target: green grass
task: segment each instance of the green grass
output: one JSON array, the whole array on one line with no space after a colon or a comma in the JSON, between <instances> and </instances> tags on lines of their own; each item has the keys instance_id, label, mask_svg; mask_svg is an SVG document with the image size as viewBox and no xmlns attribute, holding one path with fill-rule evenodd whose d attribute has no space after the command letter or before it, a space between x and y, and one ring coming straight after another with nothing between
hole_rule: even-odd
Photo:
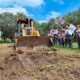
<instances>
[{"instance_id":1,"label":"green grass","mask_svg":"<svg viewBox=\"0 0 80 80\"><path fill-rule=\"evenodd\" d=\"M76 48L72 48L64 47L57 46L54 48L58 49L67 50L71 51L69 50L80 50L80 49Z\"/></svg>"},{"instance_id":2,"label":"green grass","mask_svg":"<svg viewBox=\"0 0 80 80\"><path fill-rule=\"evenodd\" d=\"M15 44L13 42L9 42L5 41L7 42L1 41L0 42L0 46L13 46Z\"/></svg>"},{"instance_id":3,"label":"green grass","mask_svg":"<svg viewBox=\"0 0 80 80\"><path fill-rule=\"evenodd\" d=\"M72 50L80 50L80 49L78 49L77 43L73 43L72 46L72 48L66 47L62 47L58 45L55 46L56 49L65 50L71 51Z\"/></svg>"},{"instance_id":4,"label":"green grass","mask_svg":"<svg viewBox=\"0 0 80 80\"><path fill-rule=\"evenodd\" d=\"M7 41L0 40L0 44L7 43L12 43L12 41L5 40Z\"/></svg>"},{"instance_id":5,"label":"green grass","mask_svg":"<svg viewBox=\"0 0 80 80\"><path fill-rule=\"evenodd\" d=\"M13 45L14 43L10 40L9 39L5 41L4 40L0 40L0 46L4 45L9 46Z\"/></svg>"}]
</instances>

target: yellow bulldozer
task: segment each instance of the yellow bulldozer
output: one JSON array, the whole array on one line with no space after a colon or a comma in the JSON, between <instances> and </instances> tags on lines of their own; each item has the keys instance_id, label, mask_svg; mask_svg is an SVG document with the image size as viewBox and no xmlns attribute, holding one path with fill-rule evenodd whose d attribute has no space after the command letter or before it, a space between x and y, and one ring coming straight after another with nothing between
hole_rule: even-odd
<instances>
[{"instance_id":1,"label":"yellow bulldozer","mask_svg":"<svg viewBox=\"0 0 80 80\"><path fill-rule=\"evenodd\" d=\"M19 47L28 47L41 46L53 46L52 42L49 36L44 36L40 35L39 31L34 28L34 20L29 18L19 18L17 21L17 28L16 26L17 30L15 34L15 41L16 45L15 43L16 48Z\"/></svg>"}]
</instances>

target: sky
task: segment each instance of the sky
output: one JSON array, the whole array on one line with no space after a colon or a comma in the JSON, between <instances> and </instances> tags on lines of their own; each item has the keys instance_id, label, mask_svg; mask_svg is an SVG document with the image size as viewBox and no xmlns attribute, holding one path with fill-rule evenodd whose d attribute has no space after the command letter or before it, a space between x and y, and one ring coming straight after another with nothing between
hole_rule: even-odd
<instances>
[{"instance_id":1,"label":"sky","mask_svg":"<svg viewBox=\"0 0 80 80\"><path fill-rule=\"evenodd\" d=\"M9 12L15 14L18 12L19 12L23 13L31 18L32 18L36 21L41 22L45 22L49 20L51 18L56 18L58 16L62 16L70 12L77 10L79 7L80 9L80 0L0 0L0 13Z\"/></svg>"}]
</instances>

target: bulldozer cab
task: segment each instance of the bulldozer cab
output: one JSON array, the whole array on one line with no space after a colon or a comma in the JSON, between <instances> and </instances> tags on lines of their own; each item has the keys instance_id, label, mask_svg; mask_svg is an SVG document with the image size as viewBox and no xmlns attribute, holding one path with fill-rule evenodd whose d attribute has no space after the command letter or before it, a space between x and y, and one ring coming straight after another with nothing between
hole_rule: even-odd
<instances>
[{"instance_id":1,"label":"bulldozer cab","mask_svg":"<svg viewBox=\"0 0 80 80\"><path fill-rule=\"evenodd\" d=\"M17 35L20 36L40 36L39 31L38 31L34 28L33 21L34 23L33 19L25 18L19 18L17 21Z\"/></svg>"}]
</instances>

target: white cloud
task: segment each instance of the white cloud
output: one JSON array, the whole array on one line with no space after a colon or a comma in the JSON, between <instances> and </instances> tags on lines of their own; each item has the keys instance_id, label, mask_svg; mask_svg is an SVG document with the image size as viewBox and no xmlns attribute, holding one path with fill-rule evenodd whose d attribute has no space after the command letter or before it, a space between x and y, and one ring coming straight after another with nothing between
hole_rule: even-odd
<instances>
[{"instance_id":1,"label":"white cloud","mask_svg":"<svg viewBox=\"0 0 80 80\"><path fill-rule=\"evenodd\" d=\"M36 7L40 6L45 2L42 0L26 0L22 1L24 0L18 0L20 1L16 0L16 3L22 6L23 6Z\"/></svg>"},{"instance_id":2,"label":"white cloud","mask_svg":"<svg viewBox=\"0 0 80 80\"><path fill-rule=\"evenodd\" d=\"M59 14L61 13L53 11L51 12L49 13L51 14L46 15L46 19L44 20L40 20L37 22L41 23L45 23L48 22L50 18L55 18L61 15Z\"/></svg>"},{"instance_id":3,"label":"white cloud","mask_svg":"<svg viewBox=\"0 0 80 80\"><path fill-rule=\"evenodd\" d=\"M64 4L63 0L54 0L52 1L56 2L60 4Z\"/></svg>"},{"instance_id":4,"label":"white cloud","mask_svg":"<svg viewBox=\"0 0 80 80\"><path fill-rule=\"evenodd\" d=\"M15 14L19 12L22 13L26 14L24 15L29 15L29 14L26 10L25 8L19 7L14 7L12 8L0 8L0 14L3 13L7 12Z\"/></svg>"},{"instance_id":5,"label":"white cloud","mask_svg":"<svg viewBox=\"0 0 80 80\"><path fill-rule=\"evenodd\" d=\"M14 6L15 4L23 7L28 7L26 6L33 7L38 7L42 5L43 3L44 5L44 0L0 0L0 7L4 6L5 7L10 6Z\"/></svg>"},{"instance_id":6,"label":"white cloud","mask_svg":"<svg viewBox=\"0 0 80 80\"><path fill-rule=\"evenodd\" d=\"M55 18L59 16L61 14L58 12L52 11L51 13L47 15L47 19L49 20L51 18Z\"/></svg>"}]
</instances>

